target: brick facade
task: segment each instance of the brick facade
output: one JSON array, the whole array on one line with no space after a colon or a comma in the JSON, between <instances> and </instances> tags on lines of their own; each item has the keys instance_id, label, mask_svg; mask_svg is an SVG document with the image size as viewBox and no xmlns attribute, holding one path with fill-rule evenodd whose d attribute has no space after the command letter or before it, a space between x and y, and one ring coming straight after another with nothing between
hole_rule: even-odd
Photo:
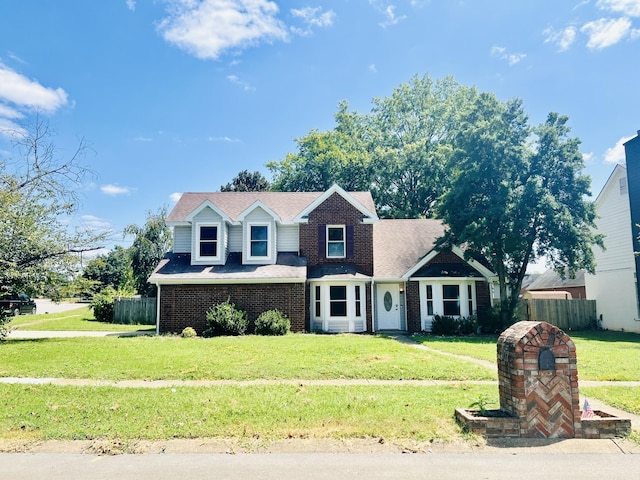
<instances>
[{"instance_id":1,"label":"brick facade","mask_svg":"<svg viewBox=\"0 0 640 480\"><path fill-rule=\"evenodd\" d=\"M373 225L363 223L362 213L341 196L335 193L310 213L308 223L300 225L299 235L300 247L300 254L308 259L308 269L322 264L341 263L349 263L354 264L358 273L369 276L373 276ZM353 254L349 255L350 246L347 244L347 258L336 259L328 258L320 253L326 248L319 235L319 230L327 225L344 225L348 228L353 226L353 236L352 240L347 234L347 242L353 241Z\"/></svg>"},{"instance_id":2,"label":"brick facade","mask_svg":"<svg viewBox=\"0 0 640 480\"><path fill-rule=\"evenodd\" d=\"M160 333L178 333L188 326L192 326L200 335L206 328L206 313L213 305L229 300L242 310L248 313L251 329L258 316L266 310L277 309L284 313L291 320L291 330L295 332L305 331L305 310L306 300L304 283L285 283L281 284L238 284L216 285L161 285L160 316Z\"/></svg>"}]
</instances>

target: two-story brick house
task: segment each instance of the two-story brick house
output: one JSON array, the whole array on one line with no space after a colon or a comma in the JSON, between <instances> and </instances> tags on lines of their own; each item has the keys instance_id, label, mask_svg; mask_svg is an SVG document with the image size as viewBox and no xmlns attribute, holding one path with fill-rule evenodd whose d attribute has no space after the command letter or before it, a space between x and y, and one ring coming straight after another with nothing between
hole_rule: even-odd
<instances>
[{"instance_id":1,"label":"two-story brick house","mask_svg":"<svg viewBox=\"0 0 640 480\"><path fill-rule=\"evenodd\" d=\"M229 300L248 313L252 322L262 311L277 308L289 317L294 331L369 332L384 330L429 331L434 315L468 316L476 312L479 306L491 305L490 284L496 276L478 262L466 261L460 249L440 253L433 246L445 229L439 220L380 220L370 192L347 192L335 186L325 192L231 192L185 193L166 219L174 234L173 250L162 260L148 280L158 286L157 329L159 333L181 331L186 325L204 331L206 311L214 304Z\"/></svg>"}]
</instances>

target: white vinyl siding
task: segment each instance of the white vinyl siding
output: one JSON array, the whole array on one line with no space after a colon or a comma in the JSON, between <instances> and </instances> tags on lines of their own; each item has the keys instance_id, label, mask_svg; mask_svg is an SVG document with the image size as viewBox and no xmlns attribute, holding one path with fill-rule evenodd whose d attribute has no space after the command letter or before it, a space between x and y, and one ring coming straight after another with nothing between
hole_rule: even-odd
<instances>
[{"instance_id":1,"label":"white vinyl siding","mask_svg":"<svg viewBox=\"0 0 640 480\"><path fill-rule=\"evenodd\" d=\"M228 228L229 238L229 252L242 252L243 244L243 239L242 235L243 231L243 227L240 225L233 225Z\"/></svg>"},{"instance_id":2,"label":"white vinyl siding","mask_svg":"<svg viewBox=\"0 0 640 480\"><path fill-rule=\"evenodd\" d=\"M299 229L298 225L278 225L277 230L277 252L292 252L297 253L299 250Z\"/></svg>"},{"instance_id":3,"label":"white vinyl siding","mask_svg":"<svg viewBox=\"0 0 640 480\"><path fill-rule=\"evenodd\" d=\"M596 305L598 317L602 316L602 327L613 330L640 331L640 327L636 285L635 260L633 252L631 218L628 191L625 187L627 182L626 169L618 165L596 201L597 216L596 223L598 232L604 235L605 250L594 245L593 251L596 264L595 275L585 274L585 283L587 298L596 300Z\"/></svg>"},{"instance_id":4,"label":"white vinyl siding","mask_svg":"<svg viewBox=\"0 0 640 480\"><path fill-rule=\"evenodd\" d=\"M191 226L175 226L173 230L173 253L191 253L191 236L192 230Z\"/></svg>"}]
</instances>

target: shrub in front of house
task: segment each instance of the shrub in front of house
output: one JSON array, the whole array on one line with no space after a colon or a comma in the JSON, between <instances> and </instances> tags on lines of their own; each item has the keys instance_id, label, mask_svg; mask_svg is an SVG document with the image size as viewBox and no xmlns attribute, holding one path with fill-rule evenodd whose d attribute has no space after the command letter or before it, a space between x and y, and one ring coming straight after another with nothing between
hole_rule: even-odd
<instances>
[{"instance_id":1,"label":"shrub in front of house","mask_svg":"<svg viewBox=\"0 0 640 480\"><path fill-rule=\"evenodd\" d=\"M466 317L462 317L458 318L450 316L446 316L436 315L433 320L431 333L434 335L448 336L463 335L469 335L477 332L478 325L477 318L473 315Z\"/></svg>"},{"instance_id":2,"label":"shrub in front of house","mask_svg":"<svg viewBox=\"0 0 640 480\"><path fill-rule=\"evenodd\" d=\"M244 335L248 326L248 317L247 313L237 308L236 305L228 301L212 306L206 314L207 329L203 332L203 336L207 337L218 336L233 336Z\"/></svg>"},{"instance_id":3,"label":"shrub in front of house","mask_svg":"<svg viewBox=\"0 0 640 480\"><path fill-rule=\"evenodd\" d=\"M258 335L270 335L274 336L281 335L286 335L290 330L290 321L288 317L278 310L274 309L263 312L255 321L255 333Z\"/></svg>"},{"instance_id":4,"label":"shrub in front of house","mask_svg":"<svg viewBox=\"0 0 640 480\"><path fill-rule=\"evenodd\" d=\"M192 338L197 337L197 333L193 327L186 327L182 330L181 335L181 337L186 338Z\"/></svg>"}]
</instances>

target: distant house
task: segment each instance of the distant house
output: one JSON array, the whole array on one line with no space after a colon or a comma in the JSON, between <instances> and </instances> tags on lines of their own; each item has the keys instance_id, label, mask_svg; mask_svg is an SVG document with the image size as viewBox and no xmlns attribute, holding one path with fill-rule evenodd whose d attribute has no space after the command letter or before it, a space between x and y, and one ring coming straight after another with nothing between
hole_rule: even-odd
<instances>
[{"instance_id":1,"label":"distant house","mask_svg":"<svg viewBox=\"0 0 640 480\"><path fill-rule=\"evenodd\" d=\"M594 253L596 265L595 275L585 274L585 283L587 298L596 300L597 316L602 319L602 327L607 329L640 332L637 281L637 259L634 253L634 237L638 236L631 214L633 202L630 203L630 198L637 198L640 192L640 148L636 150L636 158L631 158L628 146L630 142L640 143L638 136L626 144L627 150L627 166L617 164L596 200L596 205L598 217L596 223L598 232L604 234L605 250L594 246ZM633 177L628 173L631 167L638 173ZM631 195L632 189L636 191L635 197Z\"/></svg>"},{"instance_id":2,"label":"distant house","mask_svg":"<svg viewBox=\"0 0 640 480\"><path fill-rule=\"evenodd\" d=\"M530 293L529 298L557 298L582 299L586 299L585 278L585 274L584 270L577 271L574 279L567 275L563 278L553 269L548 269L542 274L536 277L531 284L527 286L526 291ZM551 292L563 292L559 295L544 295ZM524 296L527 298L526 292ZM568 294L568 298L564 293Z\"/></svg>"},{"instance_id":3,"label":"distant house","mask_svg":"<svg viewBox=\"0 0 640 480\"><path fill-rule=\"evenodd\" d=\"M290 317L293 331L366 332L389 330L413 332L430 330L434 315L467 316L476 313L478 308L492 305L491 285L496 276L482 263L464 259L464 252L457 247L443 252L435 249L435 243L445 230L439 220L380 220L370 192L347 192L336 185L324 192L222 192L184 193L167 218L174 237L173 250L159 264L148 280L158 286L157 332L179 332L189 325L201 333L205 328L206 312L213 304L229 300L248 313L252 323L262 311L277 308Z\"/></svg>"}]
</instances>

